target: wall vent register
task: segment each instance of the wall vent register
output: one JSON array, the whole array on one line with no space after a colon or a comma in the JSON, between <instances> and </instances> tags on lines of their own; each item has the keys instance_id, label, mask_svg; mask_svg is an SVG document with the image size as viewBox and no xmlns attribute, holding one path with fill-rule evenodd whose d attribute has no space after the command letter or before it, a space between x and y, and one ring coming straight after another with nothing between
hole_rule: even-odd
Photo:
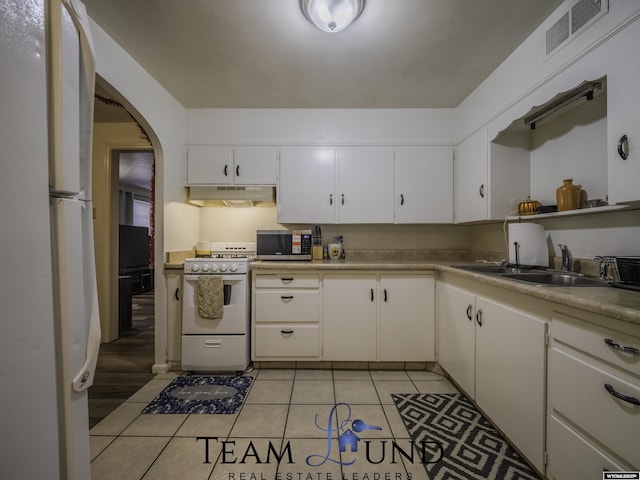
<instances>
[{"instance_id":1,"label":"wall vent register","mask_svg":"<svg viewBox=\"0 0 640 480\"><path fill-rule=\"evenodd\" d=\"M546 55L548 56L559 47L569 41L608 12L608 0L577 0L571 7L556 23L549 28L546 33Z\"/></svg>"}]
</instances>

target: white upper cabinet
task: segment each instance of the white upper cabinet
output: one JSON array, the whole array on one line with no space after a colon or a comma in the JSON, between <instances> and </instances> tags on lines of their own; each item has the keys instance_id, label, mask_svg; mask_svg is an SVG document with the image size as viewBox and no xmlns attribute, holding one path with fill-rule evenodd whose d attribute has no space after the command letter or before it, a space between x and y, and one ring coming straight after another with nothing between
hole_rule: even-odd
<instances>
[{"instance_id":1,"label":"white upper cabinet","mask_svg":"<svg viewBox=\"0 0 640 480\"><path fill-rule=\"evenodd\" d=\"M393 223L393 163L394 153L391 147L346 147L338 149L338 186L337 190L338 200L338 223Z\"/></svg>"},{"instance_id":2,"label":"white upper cabinet","mask_svg":"<svg viewBox=\"0 0 640 480\"><path fill-rule=\"evenodd\" d=\"M526 199L530 191L530 154L526 140L529 134L506 134L501 136L504 143L488 142L487 129L483 128L466 139L455 148L454 163L454 223L460 223L490 220L502 220L517 209L518 203Z\"/></svg>"},{"instance_id":3,"label":"white upper cabinet","mask_svg":"<svg viewBox=\"0 0 640 480\"><path fill-rule=\"evenodd\" d=\"M252 146L240 147L200 145L198 146L189 146L187 150L187 184L195 185L275 185L277 181L277 147Z\"/></svg>"},{"instance_id":4,"label":"white upper cabinet","mask_svg":"<svg viewBox=\"0 0 640 480\"><path fill-rule=\"evenodd\" d=\"M277 185L277 166L278 148L269 146L243 146L241 147L234 147L234 167L233 172L235 185Z\"/></svg>"},{"instance_id":5,"label":"white upper cabinet","mask_svg":"<svg viewBox=\"0 0 640 480\"><path fill-rule=\"evenodd\" d=\"M278 196L278 223L393 223L393 149L376 147L346 147L338 150L318 147L287 147L281 149Z\"/></svg>"},{"instance_id":6,"label":"white upper cabinet","mask_svg":"<svg viewBox=\"0 0 640 480\"><path fill-rule=\"evenodd\" d=\"M190 146L187 150L187 183L190 185L231 185L233 182L233 148L226 146Z\"/></svg>"},{"instance_id":7,"label":"white upper cabinet","mask_svg":"<svg viewBox=\"0 0 640 480\"><path fill-rule=\"evenodd\" d=\"M395 223L453 223L453 153L451 147L429 146L418 146L414 147L395 147L394 182L394 191Z\"/></svg>"},{"instance_id":8,"label":"white upper cabinet","mask_svg":"<svg viewBox=\"0 0 640 480\"><path fill-rule=\"evenodd\" d=\"M455 223L461 223L488 219L488 162L487 129L483 128L472 135L456 146L454 157L454 189Z\"/></svg>"},{"instance_id":9,"label":"white upper cabinet","mask_svg":"<svg viewBox=\"0 0 640 480\"><path fill-rule=\"evenodd\" d=\"M608 183L609 203L620 203L636 201L640 200L640 189L639 185L640 173L640 97L638 93L638 78L640 78L640 64L637 60L636 46L640 37L640 22L636 21L630 28L611 41L616 42L612 48L616 49L617 42L622 42L614 56L614 67L607 77L607 131ZM622 150L622 156L617 150Z\"/></svg>"},{"instance_id":10,"label":"white upper cabinet","mask_svg":"<svg viewBox=\"0 0 640 480\"><path fill-rule=\"evenodd\" d=\"M315 223L319 224L334 223L336 216L336 150L331 148L311 147L287 147L280 150L280 168L278 188L278 223Z\"/></svg>"}]
</instances>

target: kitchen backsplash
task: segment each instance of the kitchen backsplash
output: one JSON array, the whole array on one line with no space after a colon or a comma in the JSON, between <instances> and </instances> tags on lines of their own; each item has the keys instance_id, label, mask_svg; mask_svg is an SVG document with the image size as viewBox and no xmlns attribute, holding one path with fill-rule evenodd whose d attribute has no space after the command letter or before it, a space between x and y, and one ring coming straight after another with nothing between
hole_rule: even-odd
<instances>
[{"instance_id":1,"label":"kitchen backsplash","mask_svg":"<svg viewBox=\"0 0 640 480\"><path fill-rule=\"evenodd\" d=\"M403 255L423 255L436 252L453 252L470 251L469 259L484 259L497 262L506 257L507 250L502 222L472 225L323 225L324 244L330 242L334 236L343 235L345 252L376 252L403 251ZM541 219L534 219L545 227L551 258L560 256L558 244L567 244L575 259L592 260L594 255L640 255L640 212L635 210L610 213ZM277 207L232 208L206 207L199 209L199 239L215 241L255 241L255 232L259 229L281 229L286 227L276 222ZM287 225L288 228L310 228L312 225Z\"/></svg>"}]
</instances>

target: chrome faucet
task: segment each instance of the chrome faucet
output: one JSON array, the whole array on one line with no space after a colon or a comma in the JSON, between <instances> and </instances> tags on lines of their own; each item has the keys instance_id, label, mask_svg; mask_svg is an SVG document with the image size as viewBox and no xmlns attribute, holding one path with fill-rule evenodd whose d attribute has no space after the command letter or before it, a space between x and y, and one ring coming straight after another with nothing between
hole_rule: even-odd
<instances>
[{"instance_id":1,"label":"chrome faucet","mask_svg":"<svg viewBox=\"0 0 640 480\"><path fill-rule=\"evenodd\" d=\"M604 257L600 256L595 256L593 260L599 262L599 277L602 279L607 279L607 262Z\"/></svg>"},{"instance_id":2,"label":"chrome faucet","mask_svg":"<svg viewBox=\"0 0 640 480\"><path fill-rule=\"evenodd\" d=\"M572 256L567 246L567 245L562 244L557 245L560 247L562 255L562 265L561 267L562 271L571 271L572 260Z\"/></svg>"}]
</instances>

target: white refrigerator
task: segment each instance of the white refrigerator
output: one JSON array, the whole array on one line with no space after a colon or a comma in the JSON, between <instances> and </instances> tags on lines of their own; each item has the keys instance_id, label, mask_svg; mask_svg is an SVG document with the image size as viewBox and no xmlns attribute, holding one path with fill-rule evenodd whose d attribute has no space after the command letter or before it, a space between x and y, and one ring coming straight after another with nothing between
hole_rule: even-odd
<instances>
[{"instance_id":1,"label":"white refrigerator","mask_svg":"<svg viewBox=\"0 0 640 480\"><path fill-rule=\"evenodd\" d=\"M91 203L91 144L95 64L86 11L82 2L74 0L0 0L0 327L0 477L32 479L90 479L90 467L87 388L92 384L100 341L93 236L93 209Z\"/></svg>"}]
</instances>

